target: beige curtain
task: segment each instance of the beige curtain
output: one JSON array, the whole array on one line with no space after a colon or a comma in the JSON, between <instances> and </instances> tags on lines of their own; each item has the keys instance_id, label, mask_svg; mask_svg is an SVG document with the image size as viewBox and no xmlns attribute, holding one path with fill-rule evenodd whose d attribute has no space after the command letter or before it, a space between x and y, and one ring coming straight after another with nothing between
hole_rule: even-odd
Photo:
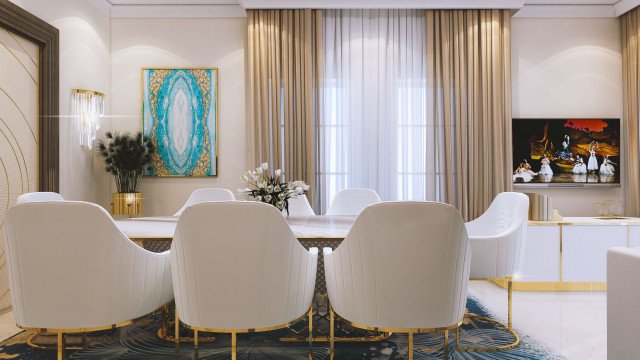
<instances>
[{"instance_id":1,"label":"beige curtain","mask_svg":"<svg viewBox=\"0 0 640 360\"><path fill-rule=\"evenodd\" d=\"M623 116L625 131L624 151L626 155L624 177L624 186L626 214L630 216L640 216L640 166L638 153L640 149L639 136L639 120L638 103L640 80L639 76L640 54L639 40L640 34L640 8L637 8L621 16L623 80Z\"/></svg>"},{"instance_id":2,"label":"beige curtain","mask_svg":"<svg viewBox=\"0 0 640 360\"><path fill-rule=\"evenodd\" d=\"M471 220L483 213L497 194L511 189L511 117L510 10L428 10L426 19L427 51L427 75L429 100L434 102L431 110L437 127L441 128L438 148L440 197L458 208L465 219Z\"/></svg>"},{"instance_id":3,"label":"beige curtain","mask_svg":"<svg viewBox=\"0 0 640 360\"><path fill-rule=\"evenodd\" d=\"M269 162L275 168L282 168L287 180L305 180L312 188L308 196L313 205L317 196L313 196L317 189L316 182L317 127L319 116L322 45L322 10L247 10L248 23L247 76L247 122L248 168L254 167L263 162Z\"/></svg>"}]
</instances>

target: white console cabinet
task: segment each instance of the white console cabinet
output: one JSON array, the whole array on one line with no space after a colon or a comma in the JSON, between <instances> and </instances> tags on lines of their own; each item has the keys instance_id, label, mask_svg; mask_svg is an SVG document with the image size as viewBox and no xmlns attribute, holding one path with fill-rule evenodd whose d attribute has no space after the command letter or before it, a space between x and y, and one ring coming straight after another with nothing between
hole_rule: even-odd
<instances>
[{"instance_id":1,"label":"white console cabinet","mask_svg":"<svg viewBox=\"0 0 640 360\"><path fill-rule=\"evenodd\" d=\"M530 221L528 225L526 249L522 272L514 281L514 290L527 291L599 291L606 290L606 263L607 249L611 247L640 247L640 218L607 219L580 217L566 217L561 221ZM505 284L500 281L496 281L500 286Z\"/></svg>"}]
</instances>

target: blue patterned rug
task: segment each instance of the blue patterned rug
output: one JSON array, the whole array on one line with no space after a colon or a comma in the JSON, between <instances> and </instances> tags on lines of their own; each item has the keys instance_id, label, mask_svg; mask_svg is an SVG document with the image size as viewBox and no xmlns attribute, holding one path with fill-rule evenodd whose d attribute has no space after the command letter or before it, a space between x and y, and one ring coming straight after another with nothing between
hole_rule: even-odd
<instances>
[{"instance_id":1,"label":"blue patterned rug","mask_svg":"<svg viewBox=\"0 0 640 360\"><path fill-rule=\"evenodd\" d=\"M134 324L114 330L93 333L88 336L89 344L85 349L76 351L67 351L65 358L76 360L122 360L145 359L161 360L193 358L193 348L191 344L182 344L177 351L173 344L158 338L157 333L161 320L160 316L150 316ZM307 343L283 343L278 340L287 334L287 329L269 332L238 335L238 359L306 359L308 355ZM361 343L336 343L335 359L407 359L407 334L393 334L388 338L379 342ZM540 345L525 335L521 334L522 342L518 348L500 352L456 352L455 347L455 333L451 332L449 342L449 358L457 360L464 359L536 360L563 360L560 355ZM488 323L468 321L462 327L462 346L493 345L506 344L512 340L504 331L499 331ZM0 359L21 359L28 360L57 358L55 351L34 349L25 343L32 333L22 332L0 343ZM414 358L422 360L443 359L443 333L437 334L416 334L414 338ZM215 334L216 342L208 344L200 344L199 359L213 360L230 358L230 334ZM467 303L467 311L483 316L491 316L477 299L470 297ZM313 359L328 359L329 348L327 343L313 343ZM42 337L55 345L55 336Z\"/></svg>"}]
</instances>

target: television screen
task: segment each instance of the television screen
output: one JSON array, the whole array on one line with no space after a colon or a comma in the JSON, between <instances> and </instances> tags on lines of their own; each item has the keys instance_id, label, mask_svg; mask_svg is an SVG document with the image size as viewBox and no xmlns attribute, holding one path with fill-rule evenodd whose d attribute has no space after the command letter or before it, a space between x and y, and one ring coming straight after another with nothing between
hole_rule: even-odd
<instances>
[{"instance_id":1,"label":"television screen","mask_svg":"<svg viewBox=\"0 0 640 360\"><path fill-rule=\"evenodd\" d=\"M620 183L620 119L514 119L512 125L513 159L513 183Z\"/></svg>"}]
</instances>

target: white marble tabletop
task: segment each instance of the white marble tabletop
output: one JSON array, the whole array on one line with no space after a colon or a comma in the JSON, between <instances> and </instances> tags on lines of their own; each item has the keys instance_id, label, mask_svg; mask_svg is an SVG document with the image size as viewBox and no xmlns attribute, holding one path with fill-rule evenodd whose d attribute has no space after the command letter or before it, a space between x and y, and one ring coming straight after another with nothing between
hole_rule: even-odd
<instances>
[{"instance_id":1,"label":"white marble tabletop","mask_svg":"<svg viewBox=\"0 0 640 360\"><path fill-rule=\"evenodd\" d=\"M570 225L582 225L586 226L591 225L599 225L597 226L606 225L632 225L636 226L640 225L640 218L632 217L627 217L621 216L623 217L563 217L562 220L538 221L529 221L529 225L538 226Z\"/></svg>"},{"instance_id":2,"label":"white marble tabletop","mask_svg":"<svg viewBox=\"0 0 640 360\"><path fill-rule=\"evenodd\" d=\"M319 216L293 217L288 217L287 220L295 236L300 239L318 238L333 239L344 239L348 233L355 220L355 216ZM134 239L169 239L173 238L178 219L178 217L170 216L165 217L145 217L116 220L116 224L123 232L128 237Z\"/></svg>"}]
</instances>

